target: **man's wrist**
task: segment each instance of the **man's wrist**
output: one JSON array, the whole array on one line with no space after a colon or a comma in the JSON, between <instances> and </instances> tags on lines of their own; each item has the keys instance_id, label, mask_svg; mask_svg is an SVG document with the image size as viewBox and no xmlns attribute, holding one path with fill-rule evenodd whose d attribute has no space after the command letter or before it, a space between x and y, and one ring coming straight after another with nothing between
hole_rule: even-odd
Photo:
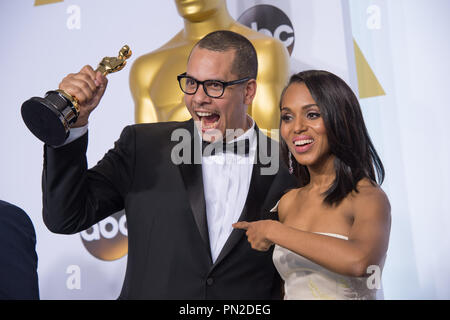
<instances>
[{"instance_id":1,"label":"man's wrist","mask_svg":"<svg viewBox=\"0 0 450 320\"><path fill-rule=\"evenodd\" d=\"M56 147L61 147L66 145L78 139L84 135L88 130L88 126L87 122L84 126L76 127L72 127L70 131L69 135L63 144L58 146L53 146Z\"/></svg>"}]
</instances>

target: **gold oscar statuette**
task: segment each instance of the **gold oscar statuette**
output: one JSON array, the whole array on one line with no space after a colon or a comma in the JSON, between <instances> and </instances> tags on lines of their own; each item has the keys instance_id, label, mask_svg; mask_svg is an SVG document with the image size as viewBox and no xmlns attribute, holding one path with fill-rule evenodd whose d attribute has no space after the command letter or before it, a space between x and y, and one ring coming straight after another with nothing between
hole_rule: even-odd
<instances>
[{"instance_id":1,"label":"gold oscar statuette","mask_svg":"<svg viewBox=\"0 0 450 320\"><path fill-rule=\"evenodd\" d=\"M79 114L79 108L77 99L62 90L58 90L47 91L45 98L37 97L33 97L23 103L21 109L22 118L30 131L39 139L45 143L54 146L62 145L70 133L70 126L77 121ZM121 48L117 57L104 57L99 64L96 70L100 72L105 76L110 73L113 73L122 70L126 64L126 60L130 57L132 53L128 45L126 45Z\"/></svg>"}]
</instances>

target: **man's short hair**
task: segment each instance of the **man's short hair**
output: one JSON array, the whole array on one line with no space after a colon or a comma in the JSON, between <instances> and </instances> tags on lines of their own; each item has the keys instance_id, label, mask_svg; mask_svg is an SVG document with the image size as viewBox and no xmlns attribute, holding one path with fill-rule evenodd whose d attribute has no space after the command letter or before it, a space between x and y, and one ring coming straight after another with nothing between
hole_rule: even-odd
<instances>
[{"instance_id":1,"label":"man's short hair","mask_svg":"<svg viewBox=\"0 0 450 320\"><path fill-rule=\"evenodd\" d=\"M198 42L194 48L197 46L204 49L221 52L231 50L235 50L235 55L231 72L241 78L249 77L255 79L257 78L258 64L256 50L250 41L246 37L234 32L226 30L218 30L208 34Z\"/></svg>"}]
</instances>

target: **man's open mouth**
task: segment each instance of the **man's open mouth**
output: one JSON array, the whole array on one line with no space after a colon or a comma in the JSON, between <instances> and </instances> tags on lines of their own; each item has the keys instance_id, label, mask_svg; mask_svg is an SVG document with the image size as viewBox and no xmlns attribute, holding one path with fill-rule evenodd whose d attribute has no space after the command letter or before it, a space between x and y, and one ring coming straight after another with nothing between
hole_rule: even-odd
<instances>
[{"instance_id":1,"label":"man's open mouth","mask_svg":"<svg viewBox=\"0 0 450 320\"><path fill-rule=\"evenodd\" d=\"M218 113L205 111L195 111L196 115L197 115L201 122L202 127L202 131L208 130L216 128L220 119L220 115Z\"/></svg>"}]
</instances>

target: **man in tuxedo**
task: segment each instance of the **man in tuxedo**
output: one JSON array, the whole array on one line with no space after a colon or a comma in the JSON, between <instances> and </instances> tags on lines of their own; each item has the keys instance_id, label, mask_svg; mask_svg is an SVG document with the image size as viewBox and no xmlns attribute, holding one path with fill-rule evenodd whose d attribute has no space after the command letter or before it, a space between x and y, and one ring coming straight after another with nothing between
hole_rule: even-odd
<instances>
[{"instance_id":1,"label":"man in tuxedo","mask_svg":"<svg viewBox=\"0 0 450 320\"><path fill-rule=\"evenodd\" d=\"M98 104L106 88L107 79L87 65L79 73L67 75L59 87L80 101L80 115L67 142L60 147L45 146L43 181L44 222L52 232L71 234L81 231L123 208L126 212L129 244L127 269L120 298L127 299L276 299L281 297L281 282L272 262L272 250L260 252L251 249L242 230L233 230L232 224L237 221L250 221L275 218L269 211L286 190L295 186L295 181L281 163L274 172L264 170L274 165L262 160L268 153L278 166L278 145L261 133L253 120L246 112L256 93L257 56L254 47L245 37L230 31L217 31L207 35L196 44L189 57L186 72L178 76L179 87L185 94L185 103L192 117L190 121L141 124L126 127L115 145L96 166L88 170L86 158L88 116ZM204 153L200 148L202 139L207 145ZM180 142L177 138L184 135L190 137Z\"/></svg>"},{"instance_id":2,"label":"man in tuxedo","mask_svg":"<svg viewBox=\"0 0 450 320\"><path fill-rule=\"evenodd\" d=\"M32 222L26 213L18 207L7 202L0 200L0 295L0 299L7 299L32 300L39 299L39 293L37 269L38 258L35 250L36 240L35 231Z\"/></svg>"}]
</instances>

